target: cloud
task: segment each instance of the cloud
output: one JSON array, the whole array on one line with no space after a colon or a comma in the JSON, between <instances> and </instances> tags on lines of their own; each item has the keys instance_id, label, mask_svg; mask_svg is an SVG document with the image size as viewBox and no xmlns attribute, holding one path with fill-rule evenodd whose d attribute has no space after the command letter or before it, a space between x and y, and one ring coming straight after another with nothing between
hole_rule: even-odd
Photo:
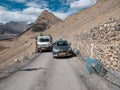
<instances>
[{"instance_id":1,"label":"cloud","mask_svg":"<svg viewBox=\"0 0 120 90\"><path fill-rule=\"evenodd\" d=\"M22 11L10 11L5 8L0 6L0 22L7 23L5 22L14 21L25 21L29 23L32 22L34 22L36 19L40 14L43 10L43 9L36 8L32 7L27 8Z\"/></svg>"},{"instance_id":2,"label":"cloud","mask_svg":"<svg viewBox=\"0 0 120 90\"><path fill-rule=\"evenodd\" d=\"M78 8L82 9L88 7L89 7L95 4L97 0L80 0L72 2L71 1L70 8L75 8L73 9Z\"/></svg>"},{"instance_id":3,"label":"cloud","mask_svg":"<svg viewBox=\"0 0 120 90\"><path fill-rule=\"evenodd\" d=\"M7 0L12 2L14 2L12 1L19 3L25 3L27 1L25 0Z\"/></svg>"},{"instance_id":4,"label":"cloud","mask_svg":"<svg viewBox=\"0 0 120 90\"><path fill-rule=\"evenodd\" d=\"M10 1L14 1L18 3L25 3L23 4L27 6L27 8L25 8L22 10L16 10L13 8L15 10L11 10L7 9L7 7L0 6L0 22L7 23L5 22L14 21L25 21L29 23L30 22L34 22L38 16L39 16L42 11L46 9L51 12L55 14L58 17L62 19L64 19L68 16L73 14L74 13L78 12L79 10L90 6L96 3L97 0L62 0L62 1L60 0L58 1L62 3L62 7L55 11L50 10L48 7L49 4L47 3L50 1L44 0L32 0L34 1L30 0L29 1L27 0L8 0ZM66 9L66 6L65 8L64 5L67 5L71 6ZM55 7L54 7L52 8L57 8ZM64 11L65 10L67 11Z\"/></svg>"},{"instance_id":5,"label":"cloud","mask_svg":"<svg viewBox=\"0 0 120 90\"><path fill-rule=\"evenodd\" d=\"M52 10L46 9L48 8L43 9L32 7L27 8L22 11L11 11L7 10L7 8L0 6L0 22L4 23L12 21L25 21L29 23L32 22L34 22L43 10L47 10L53 13L58 17L62 19L66 18L69 14L69 13L55 12L50 11Z\"/></svg>"},{"instance_id":6,"label":"cloud","mask_svg":"<svg viewBox=\"0 0 120 90\"><path fill-rule=\"evenodd\" d=\"M37 8L44 9L48 7L48 2L44 0L32 0L34 1L29 1L24 4L26 5L24 6Z\"/></svg>"},{"instance_id":7,"label":"cloud","mask_svg":"<svg viewBox=\"0 0 120 90\"><path fill-rule=\"evenodd\" d=\"M45 9L36 8L32 7L30 7L25 9L21 12L25 15L26 15L38 17L43 10L47 10L47 8Z\"/></svg>"},{"instance_id":8,"label":"cloud","mask_svg":"<svg viewBox=\"0 0 120 90\"><path fill-rule=\"evenodd\" d=\"M54 15L62 19L63 20L71 14L68 12L65 13L61 12L52 12Z\"/></svg>"},{"instance_id":9,"label":"cloud","mask_svg":"<svg viewBox=\"0 0 120 90\"><path fill-rule=\"evenodd\" d=\"M0 6L0 11L3 11L7 9L6 8L2 6ZM0 12L0 13L1 13L2 12Z\"/></svg>"},{"instance_id":10,"label":"cloud","mask_svg":"<svg viewBox=\"0 0 120 90\"><path fill-rule=\"evenodd\" d=\"M29 2L25 4L27 5L25 6L32 7L36 7L37 8L41 6L36 2Z\"/></svg>"}]
</instances>

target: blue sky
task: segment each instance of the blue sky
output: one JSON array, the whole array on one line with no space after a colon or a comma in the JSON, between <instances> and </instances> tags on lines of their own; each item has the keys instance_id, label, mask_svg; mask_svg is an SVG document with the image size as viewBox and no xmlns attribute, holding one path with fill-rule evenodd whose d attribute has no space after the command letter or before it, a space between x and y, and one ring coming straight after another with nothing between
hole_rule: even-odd
<instances>
[{"instance_id":1,"label":"blue sky","mask_svg":"<svg viewBox=\"0 0 120 90\"><path fill-rule=\"evenodd\" d=\"M7 23L5 22L14 21L21 21L34 22L36 19L40 14L43 10L47 10L53 13L58 17L62 19L64 19L70 15L79 11L83 9L91 6L95 4L97 0L0 0L0 22Z\"/></svg>"}]
</instances>

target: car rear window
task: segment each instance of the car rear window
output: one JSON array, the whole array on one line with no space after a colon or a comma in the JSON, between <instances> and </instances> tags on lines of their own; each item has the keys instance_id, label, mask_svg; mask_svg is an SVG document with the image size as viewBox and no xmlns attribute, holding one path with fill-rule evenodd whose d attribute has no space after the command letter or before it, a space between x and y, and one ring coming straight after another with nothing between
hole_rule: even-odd
<instances>
[{"instance_id":1,"label":"car rear window","mask_svg":"<svg viewBox=\"0 0 120 90\"><path fill-rule=\"evenodd\" d=\"M57 41L57 46L68 46L68 45L67 41L59 41L58 43Z\"/></svg>"},{"instance_id":2,"label":"car rear window","mask_svg":"<svg viewBox=\"0 0 120 90\"><path fill-rule=\"evenodd\" d=\"M49 42L49 39L47 38L40 38L39 41L42 42Z\"/></svg>"}]
</instances>

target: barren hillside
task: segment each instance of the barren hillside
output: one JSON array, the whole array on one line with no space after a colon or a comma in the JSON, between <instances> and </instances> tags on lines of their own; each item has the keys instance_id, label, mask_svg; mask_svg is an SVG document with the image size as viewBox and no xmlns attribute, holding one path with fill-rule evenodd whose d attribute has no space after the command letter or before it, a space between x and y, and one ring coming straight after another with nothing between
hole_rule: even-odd
<instances>
[{"instance_id":1,"label":"barren hillside","mask_svg":"<svg viewBox=\"0 0 120 90\"><path fill-rule=\"evenodd\" d=\"M107 68L110 68L114 70L120 71L120 52L116 52L119 51L120 43L119 35L120 31L119 25L120 23L120 0L98 0L96 4L96 5L93 6L73 15L69 17L58 25L56 25L46 31L45 33L48 33L52 35L57 39L62 37L68 40L72 43L73 48L78 48L83 54L88 56L91 57L96 58L102 62ZM93 36L91 35L96 35L94 36L98 39L95 39L87 36ZM104 36L104 38L102 40L100 35ZM103 31L100 31L101 28L104 28ZM106 40L108 40L109 44L108 43L104 43L107 41ZM92 52L91 53L91 48L93 48ZM106 23L108 26L105 27ZM110 33L114 33L114 35L112 34ZM112 49L109 48L113 47L112 48ZM97 53L96 51L97 49ZM98 29L95 29L96 28ZM97 33L98 32L100 33ZM107 39L108 38L110 39Z\"/></svg>"},{"instance_id":2,"label":"barren hillside","mask_svg":"<svg viewBox=\"0 0 120 90\"><path fill-rule=\"evenodd\" d=\"M12 22L9 22L5 24L3 24L1 28L0 28L2 33L15 34L19 34L25 31L29 26L26 22L22 21L24 22L16 22L10 21Z\"/></svg>"},{"instance_id":3,"label":"barren hillside","mask_svg":"<svg viewBox=\"0 0 120 90\"><path fill-rule=\"evenodd\" d=\"M93 28L98 25L105 23L109 18L119 17L120 15L120 1L118 0L98 0L96 5L93 6L89 8L79 12L80 13L76 13L76 14L69 17L62 22L61 23L61 24L54 26L48 30L48 33L55 34L56 36L60 36L61 38L61 35L77 34L83 31L85 31L91 28Z\"/></svg>"},{"instance_id":4,"label":"barren hillside","mask_svg":"<svg viewBox=\"0 0 120 90\"><path fill-rule=\"evenodd\" d=\"M36 21L34 25L27 30L22 34L12 39L3 41L0 41L0 62L1 66L0 64L1 67L4 66L4 65L12 62L13 63L15 63L15 61L13 60L17 59L22 60L29 55L32 55L30 54L35 53L36 43L36 36L40 35L40 31L43 31L53 25L61 21L62 20L56 17L56 16L49 12L45 10L46 11L43 11ZM37 24L37 28L36 30L36 26ZM43 25L44 23L44 27Z\"/></svg>"},{"instance_id":5,"label":"barren hillside","mask_svg":"<svg viewBox=\"0 0 120 90\"><path fill-rule=\"evenodd\" d=\"M35 31L43 31L49 28L50 28L50 26L55 24L61 21L63 21L57 17L53 14L49 12L46 10L44 11L43 11L39 17L37 19L35 23L32 28L34 32Z\"/></svg>"},{"instance_id":6,"label":"barren hillside","mask_svg":"<svg viewBox=\"0 0 120 90\"><path fill-rule=\"evenodd\" d=\"M52 25L52 27L43 32L46 34L51 34L56 39L60 38L60 37L64 38L68 40L72 43L73 48L77 48L84 54L98 59L102 61L101 62L105 63L106 66L108 66L108 68L111 68L119 71L120 65L118 59L111 61L108 61L110 60L105 58L107 57L102 57L102 54L104 53L98 55L91 55L90 49L91 51L91 47L93 44L96 48L99 44L102 46L98 46L104 51L106 51L105 48L110 48L112 46L110 46L106 44L102 44L102 42L96 42L96 40L94 42L93 38L84 38L85 35L90 35L91 37L92 33L89 31L92 30L94 31L94 28L97 27L98 29L103 25L108 22L111 18L116 20L114 22L118 21L116 22L118 23L114 25L116 26L120 21L118 20L120 17L120 0L98 0L96 5L93 6L82 11L71 16L67 18L63 21L59 22L59 24ZM13 60L16 58L21 59L35 51L35 37L41 33L37 32L33 32L33 28L29 28L31 29L29 30L19 37L11 41L4 41L0 42L1 47L4 46L7 48L3 50L0 53L1 63L4 62L9 59L12 60ZM119 45L120 40L118 40L118 43L116 44L117 48L120 44ZM97 37L101 36L95 32L96 36ZM111 55L113 55L113 52L111 52ZM113 21L110 21L110 25L112 22ZM104 41L104 39L100 39L101 40ZM111 31L114 32L114 30ZM108 26L107 29L109 28ZM117 49L116 46L115 48ZM42 19L44 19L43 17ZM80 36L80 40L79 38ZM102 48L103 46L104 48ZM118 54L117 57L118 58ZM114 26L113 27L114 29ZM82 38L84 39L81 39ZM116 62L113 62L114 61Z\"/></svg>"}]
</instances>

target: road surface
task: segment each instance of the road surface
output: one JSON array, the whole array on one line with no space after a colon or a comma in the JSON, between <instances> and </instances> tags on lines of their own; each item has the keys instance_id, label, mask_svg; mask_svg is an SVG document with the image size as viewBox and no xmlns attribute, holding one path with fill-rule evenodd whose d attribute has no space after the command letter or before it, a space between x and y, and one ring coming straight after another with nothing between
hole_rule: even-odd
<instances>
[{"instance_id":1,"label":"road surface","mask_svg":"<svg viewBox=\"0 0 120 90\"><path fill-rule=\"evenodd\" d=\"M77 59L76 57L68 58L57 59L52 57L52 53L43 53L40 55L28 65L7 78L0 80L0 90L120 90L120 88L117 87L111 84L100 77L94 74L90 75L86 72L84 64Z\"/></svg>"}]
</instances>

